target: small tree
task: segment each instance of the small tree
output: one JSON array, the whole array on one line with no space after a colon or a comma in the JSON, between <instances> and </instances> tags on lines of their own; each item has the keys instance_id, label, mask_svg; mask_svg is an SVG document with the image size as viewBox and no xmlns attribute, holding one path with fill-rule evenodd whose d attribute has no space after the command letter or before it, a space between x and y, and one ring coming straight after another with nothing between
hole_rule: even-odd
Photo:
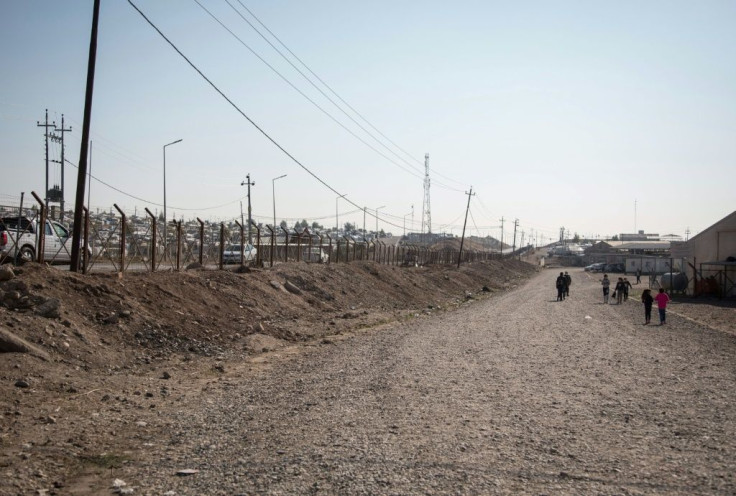
<instances>
[{"instance_id":1,"label":"small tree","mask_svg":"<svg viewBox=\"0 0 736 496\"><path fill-rule=\"evenodd\" d=\"M285 232L288 228L288 225L286 221L284 220L282 220L280 224L280 226Z\"/></svg>"},{"instance_id":2,"label":"small tree","mask_svg":"<svg viewBox=\"0 0 736 496\"><path fill-rule=\"evenodd\" d=\"M312 230L315 231L323 230L324 228L322 225L315 221L314 221L311 226Z\"/></svg>"},{"instance_id":3,"label":"small tree","mask_svg":"<svg viewBox=\"0 0 736 496\"><path fill-rule=\"evenodd\" d=\"M345 232L347 233L351 232L355 230L355 225L349 222L346 222L344 225Z\"/></svg>"}]
</instances>

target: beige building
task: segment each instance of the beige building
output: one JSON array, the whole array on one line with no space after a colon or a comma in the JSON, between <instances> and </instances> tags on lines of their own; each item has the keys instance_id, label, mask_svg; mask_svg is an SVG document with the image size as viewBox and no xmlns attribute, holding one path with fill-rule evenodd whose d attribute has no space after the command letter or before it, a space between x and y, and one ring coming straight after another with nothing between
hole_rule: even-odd
<instances>
[{"instance_id":1,"label":"beige building","mask_svg":"<svg viewBox=\"0 0 736 496\"><path fill-rule=\"evenodd\" d=\"M688 276L691 280L689 290L696 294L709 293L724 297L729 296L736 296L736 211L730 214L686 242L680 243L672 243L671 250L671 256L678 258L685 258L688 262Z\"/></svg>"}]
</instances>

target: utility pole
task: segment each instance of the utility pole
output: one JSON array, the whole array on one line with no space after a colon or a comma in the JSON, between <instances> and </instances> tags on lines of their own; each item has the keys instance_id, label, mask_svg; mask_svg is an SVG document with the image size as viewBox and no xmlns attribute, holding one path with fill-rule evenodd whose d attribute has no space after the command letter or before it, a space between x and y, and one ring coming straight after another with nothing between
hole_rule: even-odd
<instances>
[{"instance_id":1,"label":"utility pole","mask_svg":"<svg viewBox=\"0 0 736 496\"><path fill-rule=\"evenodd\" d=\"M521 252L522 248L523 250L524 242L525 233L523 229L521 232L520 251L519 256L519 260L521 260Z\"/></svg>"},{"instance_id":2,"label":"utility pole","mask_svg":"<svg viewBox=\"0 0 736 496\"><path fill-rule=\"evenodd\" d=\"M502 217L500 220L501 224L501 230L500 245L501 255L503 255L503 245L504 225L504 220L506 220Z\"/></svg>"},{"instance_id":3,"label":"utility pole","mask_svg":"<svg viewBox=\"0 0 736 496\"><path fill-rule=\"evenodd\" d=\"M78 167L78 176L75 203L70 271L77 272L79 268L82 227L82 218L84 203L84 194L87 172L88 147L91 118L93 92L97 45L97 37L99 18L100 0L94 0L93 11L93 18L90 41L85 99L84 116Z\"/></svg>"},{"instance_id":4,"label":"utility pole","mask_svg":"<svg viewBox=\"0 0 736 496\"><path fill-rule=\"evenodd\" d=\"M53 133L51 136L52 141L60 143L61 150L60 155L60 161L52 160L52 162L59 163L61 168L61 182L59 195L60 211L60 220L63 221L64 217L64 201L65 183L64 176L65 156L64 133L72 131L72 128L65 129L64 124L64 114L62 114L61 121L61 128L55 127L55 132L60 132L60 137Z\"/></svg>"},{"instance_id":5,"label":"utility pole","mask_svg":"<svg viewBox=\"0 0 736 496\"><path fill-rule=\"evenodd\" d=\"M241 185L247 185L248 210L248 216L249 220L248 225L248 241L252 246L252 224L251 201L251 196L250 187L255 185L255 182L251 182L249 172L246 176L246 181L242 182ZM241 209L242 212L242 206Z\"/></svg>"},{"instance_id":6,"label":"utility pole","mask_svg":"<svg viewBox=\"0 0 736 496\"><path fill-rule=\"evenodd\" d=\"M461 263L463 246L468 214L469 210L469 205L471 197L474 196L471 185L470 192L464 193L468 195L468 200L463 228L460 248L459 252L458 257L457 267L459 268Z\"/></svg>"},{"instance_id":7,"label":"utility pole","mask_svg":"<svg viewBox=\"0 0 736 496\"><path fill-rule=\"evenodd\" d=\"M47 210L49 201L48 197L49 185L49 140L50 136L48 131L50 127L56 127L55 122L49 123L48 120L48 108L45 111L45 123L43 124L37 121L37 127L44 127L45 129L44 133L45 139L45 169L46 177L44 198Z\"/></svg>"},{"instance_id":8,"label":"utility pole","mask_svg":"<svg viewBox=\"0 0 736 496\"><path fill-rule=\"evenodd\" d=\"M516 244L516 235L519 222L519 220L517 219L515 219L514 224L514 235L512 249L512 253L515 252Z\"/></svg>"},{"instance_id":9,"label":"utility pole","mask_svg":"<svg viewBox=\"0 0 736 496\"><path fill-rule=\"evenodd\" d=\"M686 241L690 240L689 239L689 235L691 231L690 230L688 226L685 232L686 234Z\"/></svg>"}]
</instances>

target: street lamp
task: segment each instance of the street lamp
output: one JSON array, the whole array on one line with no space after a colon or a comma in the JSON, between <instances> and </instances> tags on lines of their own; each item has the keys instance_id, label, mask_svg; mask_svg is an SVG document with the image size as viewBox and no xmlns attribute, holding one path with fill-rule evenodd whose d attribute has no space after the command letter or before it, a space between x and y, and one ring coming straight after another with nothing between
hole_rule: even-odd
<instances>
[{"instance_id":1,"label":"street lamp","mask_svg":"<svg viewBox=\"0 0 736 496\"><path fill-rule=\"evenodd\" d=\"M412 211L408 213L403 216L403 235L406 236L406 218L408 215L412 215L412 223L413 221L413 204L412 206Z\"/></svg>"},{"instance_id":2,"label":"street lamp","mask_svg":"<svg viewBox=\"0 0 736 496\"><path fill-rule=\"evenodd\" d=\"M338 201L340 198L344 198L348 194L344 194L337 197L336 198L336 235L339 231L339 227L338 212Z\"/></svg>"},{"instance_id":3,"label":"street lamp","mask_svg":"<svg viewBox=\"0 0 736 496\"><path fill-rule=\"evenodd\" d=\"M179 139L163 145L163 204L164 226L164 256L166 256L167 250L167 228L166 230L167 222L167 212L166 207L167 203L166 196L166 147L178 143L182 141L182 139Z\"/></svg>"},{"instance_id":4,"label":"street lamp","mask_svg":"<svg viewBox=\"0 0 736 496\"><path fill-rule=\"evenodd\" d=\"M276 213L275 192L275 181L282 178L288 176L285 174L278 177L272 179L272 184L273 206L273 222L274 230L276 227Z\"/></svg>"},{"instance_id":5,"label":"street lamp","mask_svg":"<svg viewBox=\"0 0 736 496\"><path fill-rule=\"evenodd\" d=\"M375 209L376 215L376 238L377 240L379 236L378 233L378 210L385 208L385 204L384 206L381 206Z\"/></svg>"}]
</instances>

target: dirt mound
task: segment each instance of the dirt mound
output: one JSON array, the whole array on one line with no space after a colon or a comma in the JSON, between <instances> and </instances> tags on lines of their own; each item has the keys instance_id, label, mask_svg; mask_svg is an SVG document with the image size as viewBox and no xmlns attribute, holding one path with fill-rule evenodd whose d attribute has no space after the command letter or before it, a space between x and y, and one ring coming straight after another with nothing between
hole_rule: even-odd
<instances>
[{"instance_id":1,"label":"dirt mound","mask_svg":"<svg viewBox=\"0 0 736 496\"><path fill-rule=\"evenodd\" d=\"M244 273L199 269L176 272L109 274L80 275L35 264L15 269L16 278L0 283L0 316L5 327L18 337L36 345L55 359L86 367L118 367L135 360L147 362L164 354L177 353L210 356L223 356L256 351L244 344L246 335L260 334L288 341L303 341L403 318L428 308L444 308L462 303L468 293L480 293L483 287L493 290L508 288L536 270L527 264L513 261L480 263L460 267L396 267L367 262L325 265L311 264L282 264L270 269L252 269Z\"/></svg>"}]
</instances>

